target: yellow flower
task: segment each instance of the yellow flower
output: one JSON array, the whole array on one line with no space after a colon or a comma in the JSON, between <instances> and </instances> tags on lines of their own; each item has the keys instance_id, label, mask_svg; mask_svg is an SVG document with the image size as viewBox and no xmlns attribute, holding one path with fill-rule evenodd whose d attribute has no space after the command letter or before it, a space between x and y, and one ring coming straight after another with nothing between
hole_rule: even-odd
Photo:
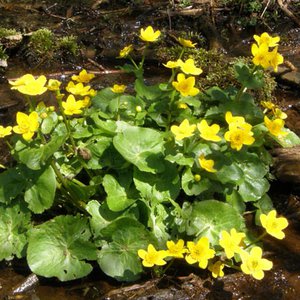
<instances>
[{"instance_id":1,"label":"yellow flower","mask_svg":"<svg viewBox=\"0 0 300 300\"><path fill-rule=\"evenodd\" d=\"M276 105L270 101L261 101L260 103L262 106L268 110L271 110L276 107Z\"/></svg>"},{"instance_id":2,"label":"yellow flower","mask_svg":"<svg viewBox=\"0 0 300 300\"><path fill-rule=\"evenodd\" d=\"M131 44L127 46L126 46L121 50L120 51L118 59L119 58L124 58L128 56L133 50L133 45Z\"/></svg>"},{"instance_id":3,"label":"yellow flower","mask_svg":"<svg viewBox=\"0 0 300 300\"><path fill-rule=\"evenodd\" d=\"M87 96L86 95L82 101L83 108L86 108L90 106L91 105L91 101L90 97Z\"/></svg>"},{"instance_id":4,"label":"yellow flower","mask_svg":"<svg viewBox=\"0 0 300 300\"><path fill-rule=\"evenodd\" d=\"M199 75L203 72L201 68L196 67L193 59L191 58L180 64L181 71L185 73L186 74L195 75Z\"/></svg>"},{"instance_id":5,"label":"yellow flower","mask_svg":"<svg viewBox=\"0 0 300 300\"><path fill-rule=\"evenodd\" d=\"M183 120L179 126L173 125L171 127L171 132L175 135L175 139L177 140L181 140L187 137L193 136L192 135L196 128L196 125L190 125L188 120L186 119L184 120Z\"/></svg>"},{"instance_id":6,"label":"yellow flower","mask_svg":"<svg viewBox=\"0 0 300 300\"><path fill-rule=\"evenodd\" d=\"M152 27L153 26L149 26L145 29L142 28L140 31L140 37L143 41L148 42L153 42L157 41L157 40L161 34L162 33L158 30L154 32L154 31Z\"/></svg>"},{"instance_id":7,"label":"yellow flower","mask_svg":"<svg viewBox=\"0 0 300 300\"><path fill-rule=\"evenodd\" d=\"M284 126L284 120L278 118L274 120L270 120L266 115L264 118L264 120L265 124L271 134L275 136L280 138L288 134L288 133L282 130Z\"/></svg>"},{"instance_id":8,"label":"yellow flower","mask_svg":"<svg viewBox=\"0 0 300 300\"><path fill-rule=\"evenodd\" d=\"M221 127L217 124L213 124L209 126L206 120L203 119L198 125L197 123L197 127L200 133L200 138L201 136L204 140L217 142L220 141L221 141L221 137L220 137L216 134L219 132L220 128Z\"/></svg>"},{"instance_id":9,"label":"yellow flower","mask_svg":"<svg viewBox=\"0 0 300 300\"><path fill-rule=\"evenodd\" d=\"M175 61L168 61L167 64L163 64L164 66L171 69L175 68L180 67L182 63L183 63L181 59L179 59Z\"/></svg>"},{"instance_id":10,"label":"yellow flower","mask_svg":"<svg viewBox=\"0 0 300 300\"><path fill-rule=\"evenodd\" d=\"M191 242L187 242L188 253L185 257L186 261L190 264L193 264L197 262L199 263L199 267L204 269L207 267L209 259L214 257L215 253L215 251L214 250L209 248L209 241L207 237L201 237L201 238L197 243Z\"/></svg>"},{"instance_id":11,"label":"yellow flower","mask_svg":"<svg viewBox=\"0 0 300 300\"><path fill-rule=\"evenodd\" d=\"M243 124L245 123L245 119L243 117L239 116L232 116L232 114L229 110L227 113L226 111L225 118L226 122L230 125L230 124L234 124L233 123L238 125L239 124Z\"/></svg>"},{"instance_id":12,"label":"yellow flower","mask_svg":"<svg viewBox=\"0 0 300 300\"><path fill-rule=\"evenodd\" d=\"M82 112L83 105L83 101L82 100L76 101L74 96L73 95L69 95L66 101L62 101L62 105L64 109L64 113L67 115L81 114Z\"/></svg>"},{"instance_id":13,"label":"yellow flower","mask_svg":"<svg viewBox=\"0 0 300 300\"><path fill-rule=\"evenodd\" d=\"M0 138L4 138L6 136L11 135L12 127L10 126L4 127L0 125Z\"/></svg>"},{"instance_id":14,"label":"yellow flower","mask_svg":"<svg viewBox=\"0 0 300 300\"><path fill-rule=\"evenodd\" d=\"M126 89L126 85L122 85L114 84L112 88L111 89L112 92L117 93L124 93L124 92Z\"/></svg>"},{"instance_id":15,"label":"yellow flower","mask_svg":"<svg viewBox=\"0 0 300 300\"><path fill-rule=\"evenodd\" d=\"M223 277L224 275L223 269L225 265L225 264L220 261L218 261L213 264L211 264L208 266L208 270L212 272L212 276L215 278L219 277Z\"/></svg>"},{"instance_id":16,"label":"yellow flower","mask_svg":"<svg viewBox=\"0 0 300 300\"><path fill-rule=\"evenodd\" d=\"M47 91L47 89L45 86L47 80L45 76L44 75L40 76L36 79L30 74L26 74L17 80L13 82L14 81L9 81L9 82L13 87L10 89L15 89L19 91L20 93L31 96L40 95Z\"/></svg>"},{"instance_id":17,"label":"yellow flower","mask_svg":"<svg viewBox=\"0 0 300 300\"><path fill-rule=\"evenodd\" d=\"M33 81L35 80L34 76L31 74L26 74L14 81L9 81L9 84L13 86L12 90L13 89L15 88L13 87L23 86L21 85L26 85L28 82Z\"/></svg>"},{"instance_id":18,"label":"yellow flower","mask_svg":"<svg viewBox=\"0 0 300 300\"><path fill-rule=\"evenodd\" d=\"M286 218L282 217L277 218L276 215L276 211L272 209L267 215L263 214L260 215L260 220L263 228L265 228L267 233L278 239L282 239L286 236L282 230L286 228L288 226L288 222Z\"/></svg>"},{"instance_id":19,"label":"yellow flower","mask_svg":"<svg viewBox=\"0 0 300 300\"><path fill-rule=\"evenodd\" d=\"M49 79L47 86L48 90L55 91L59 90L61 83L60 81L53 79Z\"/></svg>"},{"instance_id":20,"label":"yellow flower","mask_svg":"<svg viewBox=\"0 0 300 300\"><path fill-rule=\"evenodd\" d=\"M93 89L90 89L88 95L92 97L96 96L97 92Z\"/></svg>"},{"instance_id":21,"label":"yellow flower","mask_svg":"<svg viewBox=\"0 0 300 300\"><path fill-rule=\"evenodd\" d=\"M225 140L229 142L232 149L236 149L238 152L243 146L244 145L250 145L252 144L256 141L253 137L253 132L251 131L252 127L251 125L247 123L242 124L231 123L229 126L229 131L226 132L224 136Z\"/></svg>"},{"instance_id":22,"label":"yellow flower","mask_svg":"<svg viewBox=\"0 0 300 300\"><path fill-rule=\"evenodd\" d=\"M198 44L196 43L192 43L192 41L191 40L187 40L180 37L179 36L178 41L183 47L190 48L196 48L194 47Z\"/></svg>"},{"instance_id":23,"label":"yellow flower","mask_svg":"<svg viewBox=\"0 0 300 300\"><path fill-rule=\"evenodd\" d=\"M277 72L278 70L278 65L282 64L284 61L284 59L282 55L277 52L278 48L276 46L275 48L271 53L270 51L269 58L270 66L273 67L274 71Z\"/></svg>"},{"instance_id":24,"label":"yellow flower","mask_svg":"<svg viewBox=\"0 0 300 300\"><path fill-rule=\"evenodd\" d=\"M17 112L16 119L17 125L13 127L13 131L18 134L22 134L22 137L27 141L31 140L32 137L37 130L39 126L38 119L38 113L34 111L27 115L26 114L21 112Z\"/></svg>"},{"instance_id":25,"label":"yellow flower","mask_svg":"<svg viewBox=\"0 0 300 300\"><path fill-rule=\"evenodd\" d=\"M80 82L76 84L72 81L70 81L67 86L66 89L68 92L74 95L76 95L85 96L90 95L90 86L84 86L83 83Z\"/></svg>"},{"instance_id":26,"label":"yellow flower","mask_svg":"<svg viewBox=\"0 0 300 300\"><path fill-rule=\"evenodd\" d=\"M183 258L184 253L186 253L186 249L184 246L184 242L181 238L176 244L172 241L167 241L167 248L168 248L165 252L167 256L169 256L179 258Z\"/></svg>"},{"instance_id":27,"label":"yellow flower","mask_svg":"<svg viewBox=\"0 0 300 300\"><path fill-rule=\"evenodd\" d=\"M143 260L142 262L143 266L148 267L152 267L155 265L161 266L166 264L167 263L163 260L166 256L165 251L162 250L158 251L155 248L152 244L149 244L147 250L148 251L146 251L142 249L138 250L138 256Z\"/></svg>"},{"instance_id":28,"label":"yellow flower","mask_svg":"<svg viewBox=\"0 0 300 300\"><path fill-rule=\"evenodd\" d=\"M200 92L199 89L194 87L195 83L195 77L191 76L192 77L185 78L185 76L183 73L179 73L177 76L177 82L175 81L172 82L173 87L183 96L194 96L198 94Z\"/></svg>"},{"instance_id":29,"label":"yellow flower","mask_svg":"<svg viewBox=\"0 0 300 300\"><path fill-rule=\"evenodd\" d=\"M218 171L212 167L214 167L214 161L210 159L205 159L204 155L200 155L200 157L198 159L200 166L208 172L214 173Z\"/></svg>"},{"instance_id":30,"label":"yellow flower","mask_svg":"<svg viewBox=\"0 0 300 300\"><path fill-rule=\"evenodd\" d=\"M273 47L278 46L278 42L280 41L280 36L272 37L267 33L265 32L260 35L262 36L254 35L253 37L257 43L258 45L265 44L269 47Z\"/></svg>"},{"instance_id":31,"label":"yellow flower","mask_svg":"<svg viewBox=\"0 0 300 300\"><path fill-rule=\"evenodd\" d=\"M240 247L242 242L245 237L245 233L240 233L235 230L237 229L232 228L229 234L228 232L223 230L221 233L221 238L219 241L220 246L224 248L225 253L228 259L232 258L233 257L235 253L240 253L241 249Z\"/></svg>"},{"instance_id":32,"label":"yellow flower","mask_svg":"<svg viewBox=\"0 0 300 300\"><path fill-rule=\"evenodd\" d=\"M78 74L80 75L74 75L72 76L72 80L83 83L87 83L95 77L95 75L91 73L86 73L88 72L84 69Z\"/></svg>"},{"instance_id":33,"label":"yellow flower","mask_svg":"<svg viewBox=\"0 0 300 300\"><path fill-rule=\"evenodd\" d=\"M269 67L270 67L270 53L268 52L268 48L267 44L264 43L259 46L255 45L257 44L252 44L251 51L253 56L254 56L252 60L255 65L260 65L265 69Z\"/></svg>"},{"instance_id":34,"label":"yellow flower","mask_svg":"<svg viewBox=\"0 0 300 300\"><path fill-rule=\"evenodd\" d=\"M269 270L273 267L273 263L270 261L266 259L262 258L262 249L259 247L253 247L249 253L243 250L240 254L242 261L241 268L242 272L248 275L252 275L255 279L261 280L264 276L264 272L265 270Z\"/></svg>"},{"instance_id":35,"label":"yellow flower","mask_svg":"<svg viewBox=\"0 0 300 300\"><path fill-rule=\"evenodd\" d=\"M281 119L285 119L287 118L287 114L282 111L281 109L277 108L275 108L273 112L275 117Z\"/></svg>"}]
</instances>

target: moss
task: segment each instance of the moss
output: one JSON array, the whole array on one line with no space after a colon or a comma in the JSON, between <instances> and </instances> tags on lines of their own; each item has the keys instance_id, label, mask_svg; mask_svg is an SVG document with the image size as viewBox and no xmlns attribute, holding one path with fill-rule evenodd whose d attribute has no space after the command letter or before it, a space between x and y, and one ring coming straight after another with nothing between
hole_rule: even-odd
<instances>
[{"instance_id":1,"label":"moss","mask_svg":"<svg viewBox=\"0 0 300 300\"><path fill-rule=\"evenodd\" d=\"M43 28L34 32L30 38L29 48L30 47L35 52L38 54L44 54L48 52L49 51L53 51L54 49L54 34L49 29Z\"/></svg>"},{"instance_id":2,"label":"moss","mask_svg":"<svg viewBox=\"0 0 300 300\"><path fill-rule=\"evenodd\" d=\"M10 29L2 27L0 27L0 39L3 38L14 35L20 34L20 32L19 32L14 29Z\"/></svg>"},{"instance_id":3,"label":"moss","mask_svg":"<svg viewBox=\"0 0 300 300\"><path fill-rule=\"evenodd\" d=\"M76 55L79 49L79 47L77 43L77 37L76 37L72 35L64 37L63 37L58 40L57 45L58 48L64 51L65 50L69 52L74 55Z\"/></svg>"}]
</instances>

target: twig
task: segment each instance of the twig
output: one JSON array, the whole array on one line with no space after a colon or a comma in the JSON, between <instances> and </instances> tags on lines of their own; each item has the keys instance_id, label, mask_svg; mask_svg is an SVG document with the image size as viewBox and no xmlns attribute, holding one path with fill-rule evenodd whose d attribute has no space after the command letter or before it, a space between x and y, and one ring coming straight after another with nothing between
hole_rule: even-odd
<instances>
[{"instance_id":1,"label":"twig","mask_svg":"<svg viewBox=\"0 0 300 300\"><path fill-rule=\"evenodd\" d=\"M300 27L300 20L292 13L293 12L289 10L287 4L284 4L282 0L277 0L277 2L281 10L291 19Z\"/></svg>"}]
</instances>

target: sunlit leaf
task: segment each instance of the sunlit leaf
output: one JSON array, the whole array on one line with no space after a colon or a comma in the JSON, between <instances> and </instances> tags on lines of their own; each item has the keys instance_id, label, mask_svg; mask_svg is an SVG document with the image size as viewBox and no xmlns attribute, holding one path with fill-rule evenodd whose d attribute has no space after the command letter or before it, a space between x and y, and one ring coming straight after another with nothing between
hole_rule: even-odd
<instances>
[{"instance_id":1,"label":"sunlit leaf","mask_svg":"<svg viewBox=\"0 0 300 300\"><path fill-rule=\"evenodd\" d=\"M23 206L19 204L14 204L9 206L0 206L0 237L1 241L0 246L0 260L6 259L7 260L11 260L15 254L20 259L24 254L24 248L27 243L27 232L30 227L30 211Z\"/></svg>"},{"instance_id":2,"label":"sunlit leaf","mask_svg":"<svg viewBox=\"0 0 300 300\"><path fill-rule=\"evenodd\" d=\"M27 252L27 261L31 271L38 275L46 277L56 277L62 281L72 280L86 276L92 271L92 266L86 260L96 260L96 246L90 241L91 235L87 218L76 216L70 216L66 215L57 217L33 228L30 234Z\"/></svg>"}]
</instances>

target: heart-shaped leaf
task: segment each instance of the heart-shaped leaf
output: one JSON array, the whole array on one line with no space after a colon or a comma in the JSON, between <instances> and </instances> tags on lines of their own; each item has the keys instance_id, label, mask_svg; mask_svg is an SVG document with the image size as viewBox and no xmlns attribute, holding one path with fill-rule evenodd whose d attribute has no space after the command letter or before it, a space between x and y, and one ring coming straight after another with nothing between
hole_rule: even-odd
<instances>
[{"instance_id":1,"label":"heart-shaped leaf","mask_svg":"<svg viewBox=\"0 0 300 300\"><path fill-rule=\"evenodd\" d=\"M213 245L218 244L220 236L222 230L230 231L230 229L234 228L238 231L244 229L245 225L244 220L240 214L230 205L226 203L215 200L207 200L205 201L195 202L192 204L185 202L183 208L183 217L185 221L180 227L180 231L186 231L187 234L199 238L204 236L208 238Z\"/></svg>"},{"instance_id":2,"label":"heart-shaped leaf","mask_svg":"<svg viewBox=\"0 0 300 300\"><path fill-rule=\"evenodd\" d=\"M85 260L96 260L96 246L90 241L91 235L89 227L88 219L78 216L67 216L58 216L53 219L35 227L30 233L27 254L27 261L31 271L38 275L46 277L56 277L62 281L72 280L86 276L92 271L92 266Z\"/></svg>"}]
</instances>

